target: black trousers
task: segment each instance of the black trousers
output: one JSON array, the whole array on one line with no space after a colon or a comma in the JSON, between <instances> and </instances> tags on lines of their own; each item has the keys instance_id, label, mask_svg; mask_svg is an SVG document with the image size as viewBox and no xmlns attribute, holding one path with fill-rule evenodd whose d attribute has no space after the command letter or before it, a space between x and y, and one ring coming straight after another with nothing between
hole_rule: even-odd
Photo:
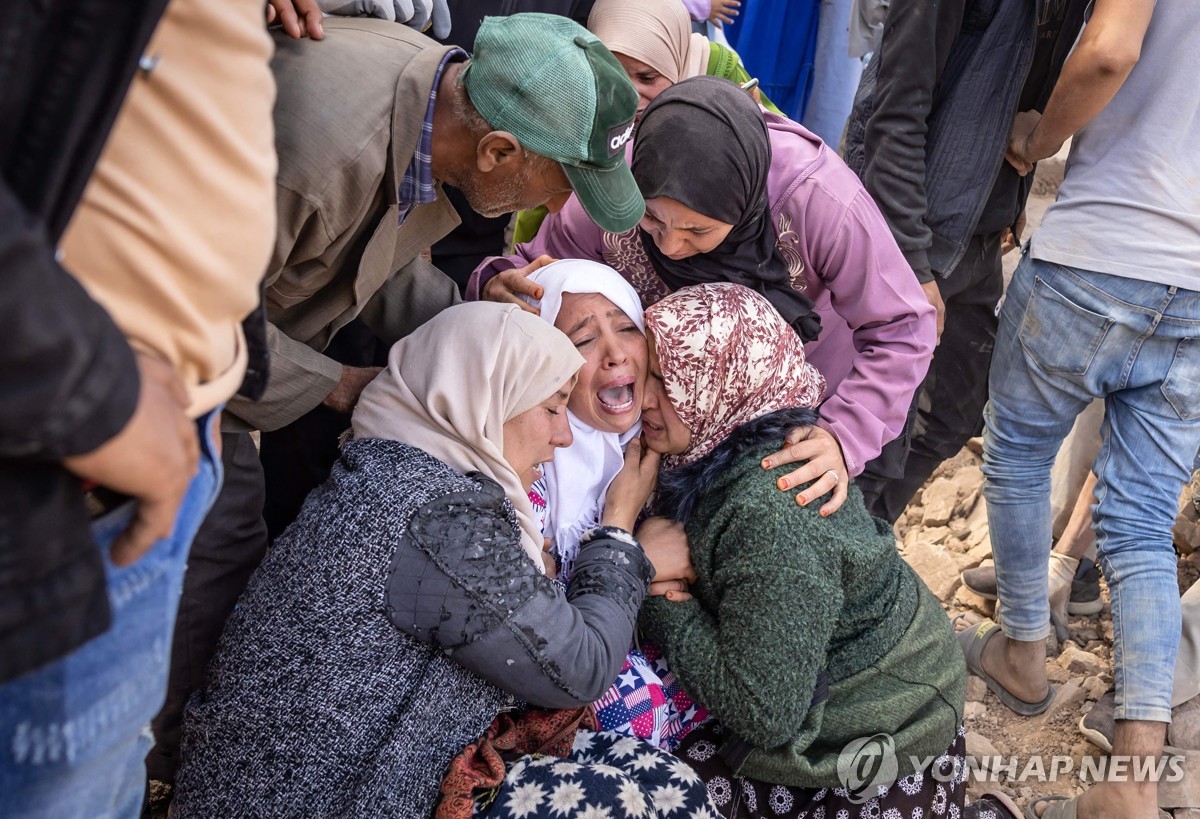
<instances>
[{"instance_id":1,"label":"black trousers","mask_svg":"<svg viewBox=\"0 0 1200 819\"><path fill-rule=\"evenodd\" d=\"M973 237L963 258L951 274L938 282L945 307L945 325L928 373L914 399L904 431L869 463L857 480L869 512L894 523L915 494L941 463L957 454L969 438L982 434L983 412L988 396L988 376L998 324L996 307L1004 291L1000 248L1001 233Z\"/></svg>"},{"instance_id":2,"label":"black trousers","mask_svg":"<svg viewBox=\"0 0 1200 819\"><path fill-rule=\"evenodd\" d=\"M267 530L262 515L264 499L263 473L254 443L249 433L222 432L222 461L225 473L223 486L191 546L174 633L167 696L163 707L152 723L156 744L146 758L149 778L172 783L178 766L182 716L189 695L204 684L206 669L217 647L225 623L242 591L264 556L268 545Z\"/></svg>"}]
</instances>

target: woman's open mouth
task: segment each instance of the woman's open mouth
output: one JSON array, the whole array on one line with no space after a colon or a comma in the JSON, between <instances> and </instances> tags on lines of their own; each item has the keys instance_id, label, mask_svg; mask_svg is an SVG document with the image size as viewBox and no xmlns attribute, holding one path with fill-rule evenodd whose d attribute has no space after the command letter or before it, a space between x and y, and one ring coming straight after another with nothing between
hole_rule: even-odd
<instances>
[{"instance_id":1,"label":"woman's open mouth","mask_svg":"<svg viewBox=\"0 0 1200 819\"><path fill-rule=\"evenodd\" d=\"M596 392L597 401L604 412L614 415L622 415L629 412L635 408L635 391L634 386L636 379L632 376L624 376L611 381Z\"/></svg>"}]
</instances>

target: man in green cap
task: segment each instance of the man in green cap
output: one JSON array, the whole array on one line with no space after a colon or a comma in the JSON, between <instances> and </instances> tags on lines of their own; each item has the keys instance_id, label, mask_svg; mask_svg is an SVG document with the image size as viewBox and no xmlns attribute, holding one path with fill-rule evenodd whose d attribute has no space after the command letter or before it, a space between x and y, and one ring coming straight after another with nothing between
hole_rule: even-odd
<instances>
[{"instance_id":1,"label":"man in green cap","mask_svg":"<svg viewBox=\"0 0 1200 819\"><path fill-rule=\"evenodd\" d=\"M476 40L473 58L394 23L374 19L326 18L323 40L293 40L277 32L273 68L278 86L275 121L278 156L276 244L265 277L266 341L271 357L270 379L260 402L234 400L226 407L222 432L226 484L193 544L175 635L167 703L154 725L158 744L147 760L151 778L172 781L178 761L179 719L188 694L200 685L226 618L267 547L262 466L249 432L279 430L312 413L324 422L296 424L292 446L336 454L336 442L311 431L322 426L345 429L358 396L380 368L345 366L324 353L337 333L357 317L387 346L459 299L457 286L421 256L460 222L441 189L442 182L461 189L475 211L492 216L543 205L556 212L574 190L596 223L616 233L635 226L645 207L623 155L636 113L637 95L618 62L599 40L570 19L545 13L486 18Z\"/></svg>"}]
</instances>

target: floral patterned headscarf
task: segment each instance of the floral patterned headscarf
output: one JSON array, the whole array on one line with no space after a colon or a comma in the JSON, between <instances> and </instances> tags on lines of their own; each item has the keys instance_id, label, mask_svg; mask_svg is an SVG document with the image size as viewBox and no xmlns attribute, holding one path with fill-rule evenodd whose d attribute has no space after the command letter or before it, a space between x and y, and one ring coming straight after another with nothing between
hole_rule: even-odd
<instances>
[{"instance_id":1,"label":"floral patterned headscarf","mask_svg":"<svg viewBox=\"0 0 1200 819\"><path fill-rule=\"evenodd\" d=\"M646 331L653 334L668 400L692 433L692 441L687 452L664 459L664 466L671 468L686 465L707 455L738 427L757 418L785 408L815 407L824 396L826 380L806 359L802 341L769 302L759 293L740 285L721 283L685 287L648 308L645 314Z\"/></svg>"}]
</instances>

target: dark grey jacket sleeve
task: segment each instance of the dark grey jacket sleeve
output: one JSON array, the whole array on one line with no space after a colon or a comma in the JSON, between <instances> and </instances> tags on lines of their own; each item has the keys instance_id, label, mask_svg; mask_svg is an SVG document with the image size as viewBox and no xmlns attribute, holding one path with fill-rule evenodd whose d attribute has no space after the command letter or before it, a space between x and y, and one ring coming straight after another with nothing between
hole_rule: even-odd
<instances>
[{"instance_id":1,"label":"dark grey jacket sleeve","mask_svg":"<svg viewBox=\"0 0 1200 819\"><path fill-rule=\"evenodd\" d=\"M0 182L0 274L4 283L0 295L0 326L4 326L5 342L0 348L0 457L22 457L53 461L90 451L120 432L132 415L138 399L139 378L131 348L105 310L88 295L82 286L55 261L53 248L45 229L19 202L8 186Z\"/></svg>"},{"instance_id":2,"label":"dark grey jacket sleeve","mask_svg":"<svg viewBox=\"0 0 1200 819\"><path fill-rule=\"evenodd\" d=\"M480 491L452 493L418 510L399 544L389 574L386 599L389 618L398 629L449 653L458 663L529 704L552 708L574 707L594 701L614 682L630 646L639 610L653 570L634 538L621 530L602 528L587 535L581 544L569 593L541 573L525 554L497 486Z\"/></svg>"},{"instance_id":3,"label":"dark grey jacket sleeve","mask_svg":"<svg viewBox=\"0 0 1200 819\"><path fill-rule=\"evenodd\" d=\"M928 118L934 105L935 91L963 22L965 0L891 0L880 45L869 71L877 70L872 111L867 122L864 138L865 164L861 174L865 189L872 195L886 219L899 246L920 281L933 280L928 254L933 235L926 224L925 151Z\"/></svg>"}]
</instances>

